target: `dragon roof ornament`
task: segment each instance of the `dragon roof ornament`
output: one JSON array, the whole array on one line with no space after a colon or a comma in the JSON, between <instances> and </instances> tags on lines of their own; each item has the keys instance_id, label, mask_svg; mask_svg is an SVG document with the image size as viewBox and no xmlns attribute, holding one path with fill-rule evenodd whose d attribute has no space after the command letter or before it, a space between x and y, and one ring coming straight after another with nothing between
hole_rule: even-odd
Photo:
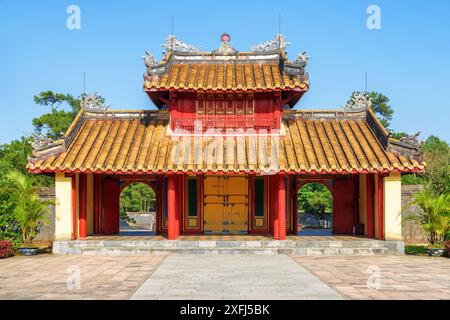
<instances>
[{"instance_id":1,"label":"dragon roof ornament","mask_svg":"<svg viewBox=\"0 0 450 320\"><path fill-rule=\"evenodd\" d=\"M421 132L420 131L415 134L411 135L406 135L400 138L399 141L406 144L413 146L417 148L421 148L423 145L423 140L422 142L419 138L419 136Z\"/></svg>"},{"instance_id":2,"label":"dragon roof ornament","mask_svg":"<svg viewBox=\"0 0 450 320\"><path fill-rule=\"evenodd\" d=\"M251 51L258 53L270 53L277 52L281 50L284 50L290 44L282 34L278 34L271 40L269 40L257 45L251 45L250 47Z\"/></svg>"},{"instance_id":3,"label":"dragon roof ornament","mask_svg":"<svg viewBox=\"0 0 450 320\"><path fill-rule=\"evenodd\" d=\"M101 97L96 93L84 93L86 94L82 94L82 98L80 104L82 109L89 112L102 112L106 111L109 107L104 105L104 99Z\"/></svg>"},{"instance_id":4,"label":"dragon roof ornament","mask_svg":"<svg viewBox=\"0 0 450 320\"><path fill-rule=\"evenodd\" d=\"M159 63L150 52L146 51L145 52L145 56L142 57L143 60L146 67L150 67L159 64Z\"/></svg>"},{"instance_id":5,"label":"dragon roof ornament","mask_svg":"<svg viewBox=\"0 0 450 320\"><path fill-rule=\"evenodd\" d=\"M354 92L351 97L349 101L347 103L343 108L346 110L359 110L368 109L372 106L372 102L370 97L368 93L362 92Z\"/></svg>"},{"instance_id":6,"label":"dragon roof ornament","mask_svg":"<svg viewBox=\"0 0 450 320\"><path fill-rule=\"evenodd\" d=\"M32 136L33 140L31 144L33 149L37 151L45 149L53 146L56 145L56 142L52 139L44 135L37 133L33 133Z\"/></svg>"},{"instance_id":7,"label":"dragon roof ornament","mask_svg":"<svg viewBox=\"0 0 450 320\"><path fill-rule=\"evenodd\" d=\"M304 68L308 64L310 56L307 55L306 51L301 52L303 53L298 54L297 59L293 61L293 63L300 66Z\"/></svg>"},{"instance_id":8,"label":"dragon roof ornament","mask_svg":"<svg viewBox=\"0 0 450 320\"><path fill-rule=\"evenodd\" d=\"M166 39L162 46L167 52L176 51L174 52L189 53L200 53L201 49L192 45L177 39L176 39L175 35L169 35Z\"/></svg>"}]
</instances>

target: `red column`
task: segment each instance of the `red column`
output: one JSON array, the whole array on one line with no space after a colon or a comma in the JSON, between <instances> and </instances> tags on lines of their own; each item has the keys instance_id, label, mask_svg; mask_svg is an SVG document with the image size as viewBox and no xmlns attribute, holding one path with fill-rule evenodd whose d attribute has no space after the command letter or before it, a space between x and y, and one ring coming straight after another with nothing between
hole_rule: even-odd
<instances>
[{"instance_id":1,"label":"red column","mask_svg":"<svg viewBox=\"0 0 450 320\"><path fill-rule=\"evenodd\" d=\"M177 183L176 182L177 176L173 174L169 174L167 182L168 185L167 190L167 201L168 223L168 240L175 240L177 236L176 227L176 200L177 202L176 195L176 187Z\"/></svg>"},{"instance_id":2,"label":"red column","mask_svg":"<svg viewBox=\"0 0 450 320\"><path fill-rule=\"evenodd\" d=\"M75 240L77 237L77 213L76 215L77 207L77 198L76 181L77 179L75 173L72 177L72 188L71 192L72 200L72 240Z\"/></svg>"},{"instance_id":3,"label":"red column","mask_svg":"<svg viewBox=\"0 0 450 320\"><path fill-rule=\"evenodd\" d=\"M378 239L380 240L384 240L384 214L383 183L383 176L380 174L378 174L378 186L377 191L378 213Z\"/></svg>"},{"instance_id":4,"label":"red column","mask_svg":"<svg viewBox=\"0 0 450 320\"><path fill-rule=\"evenodd\" d=\"M278 239L281 240L286 240L286 193L285 176L283 175L278 175L278 226L279 230Z\"/></svg>"},{"instance_id":5,"label":"red column","mask_svg":"<svg viewBox=\"0 0 450 320\"><path fill-rule=\"evenodd\" d=\"M372 174L367 174L366 177L366 196L367 202L366 200L367 209L366 207L367 221L367 237L370 238L374 238L375 235L374 230L374 199L375 195L374 184L374 175Z\"/></svg>"},{"instance_id":6,"label":"red column","mask_svg":"<svg viewBox=\"0 0 450 320\"><path fill-rule=\"evenodd\" d=\"M182 230L183 208L183 190L184 176L183 174L179 174L178 176L177 174L177 193L176 214L176 235L177 237L181 234Z\"/></svg>"},{"instance_id":7,"label":"red column","mask_svg":"<svg viewBox=\"0 0 450 320\"><path fill-rule=\"evenodd\" d=\"M87 237L87 178L86 174L80 174L79 177L79 238L84 239Z\"/></svg>"},{"instance_id":8,"label":"red column","mask_svg":"<svg viewBox=\"0 0 450 320\"><path fill-rule=\"evenodd\" d=\"M279 239L278 207L278 196L277 192L278 184L278 176L274 174L271 178L270 186L271 194L270 198L272 205L271 203L272 214L273 232L273 236L275 239Z\"/></svg>"}]
</instances>

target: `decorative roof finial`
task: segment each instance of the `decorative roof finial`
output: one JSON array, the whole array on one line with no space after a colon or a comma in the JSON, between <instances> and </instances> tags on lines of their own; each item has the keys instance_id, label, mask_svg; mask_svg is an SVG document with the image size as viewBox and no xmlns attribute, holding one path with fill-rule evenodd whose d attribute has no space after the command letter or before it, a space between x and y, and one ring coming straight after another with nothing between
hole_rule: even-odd
<instances>
[{"instance_id":1,"label":"decorative roof finial","mask_svg":"<svg viewBox=\"0 0 450 320\"><path fill-rule=\"evenodd\" d=\"M280 51L284 51L286 47L291 44L286 40L286 38L280 33L279 32L272 40L266 41L260 44L256 45L251 45L250 47L251 51L258 53L277 53Z\"/></svg>"},{"instance_id":2,"label":"decorative roof finial","mask_svg":"<svg viewBox=\"0 0 450 320\"><path fill-rule=\"evenodd\" d=\"M293 61L293 63L298 65L304 68L308 63L310 56L307 55L306 51L304 51L300 54L298 54L297 59Z\"/></svg>"},{"instance_id":3,"label":"decorative roof finial","mask_svg":"<svg viewBox=\"0 0 450 320\"><path fill-rule=\"evenodd\" d=\"M97 93L83 93L82 96L81 102L80 104L82 109L89 112L102 112L106 111L109 107L104 105L104 98L100 97Z\"/></svg>"},{"instance_id":4,"label":"decorative roof finial","mask_svg":"<svg viewBox=\"0 0 450 320\"><path fill-rule=\"evenodd\" d=\"M145 56L142 57L142 58L144 61L146 67L150 67L155 65L159 63L150 52L146 51L145 52Z\"/></svg>"},{"instance_id":5,"label":"decorative roof finial","mask_svg":"<svg viewBox=\"0 0 450 320\"><path fill-rule=\"evenodd\" d=\"M372 106L372 102L370 97L368 93L362 92L354 92L344 108L344 109L349 110L361 110L368 109Z\"/></svg>"},{"instance_id":6,"label":"decorative roof finial","mask_svg":"<svg viewBox=\"0 0 450 320\"><path fill-rule=\"evenodd\" d=\"M167 52L176 51L174 52L189 53L198 53L202 50L201 49L190 44L189 44L177 39L174 35L169 35L166 39L162 46Z\"/></svg>"},{"instance_id":7,"label":"decorative roof finial","mask_svg":"<svg viewBox=\"0 0 450 320\"><path fill-rule=\"evenodd\" d=\"M33 140L32 144L32 149L37 151L45 149L54 145L55 145L55 141L52 139L48 137L41 134L35 133L32 134Z\"/></svg>"},{"instance_id":8,"label":"decorative roof finial","mask_svg":"<svg viewBox=\"0 0 450 320\"><path fill-rule=\"evenodd\" d=\"M238 51L231 46L230 42L231 38L229 34L225 33L223 33L220 38L222 43L220 47L212 52L213 54L226 55L233 55L238 53Z\"/></svg>"},{"instance_id":9,"label":"decorative roof finial","mask_svg":"<svg viewBox=\"0 0 450 320\"><path fill-rule=\"evenodd\" d=\"M415 147L417 148L421 148L423 145L423 141L421 141L419 140L419 136L421 133L420 131L413 135L406 135L400 138L399 141Z\"/></svg>"}]
</instances>

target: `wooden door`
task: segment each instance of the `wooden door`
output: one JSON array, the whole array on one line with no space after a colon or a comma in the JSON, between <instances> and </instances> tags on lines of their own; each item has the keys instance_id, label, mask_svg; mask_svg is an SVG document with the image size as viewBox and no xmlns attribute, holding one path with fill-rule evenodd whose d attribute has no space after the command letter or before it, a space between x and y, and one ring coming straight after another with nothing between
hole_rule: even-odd
<instances>
[{"instance_id":1,"label":"wooden door","mask_svg":"<svg viewBox=\"0 0 450 320\"><path fill-rule=\"evenodd\" d=\"M243 176L233 176L231 177L226 177L226 213L226 229L228 233L237 234L248 233L248 178Z\"/></svg>"},{"instance_id":2,"label":"wooden door","mask_svg":"<svg viewBox=\"0 0 450 320\"><path fill-rule=\"evenodd\" d=\"M355 211L355 196L353 180L334 180L334 201L333 224L333 232L340 234L352 234L353 232Z\"/></svg>"},{"instance_id":3,"label":"wooden door","mask_svg":"<svg viewBox=\"0 0 450 320\"><path fill-rule=\"evenodd\" d=\"M219 176L209 176L205 177L204 184L204 233L225 233L226 231L224 226L225 214L225 192L224 178Z\"/></svg>"},{"instance_id":4,"label":"wooden door","mask_svg":"<svg viewBox=\"0 0 450 320\"><path fill-rule=\"evenodd\" d=\"M206 176L204 184L204 232L211 234L230 234L247 233L248 229L248 178L237 176Z\"/></svg>"},{"instance_id":5,"label":"wooden door","mask_svg":"<svg viewBox=\"0 0 450 320\"><path fill-rule=\"evenodd\" d=\"M103 219L104 223L104 227L103 229L105 234L110 234L119 233L120 207L120 189L119 184L112 180L105 180L104 190L104 194L103 198L105 203L104 204L104 217Z\"/></svg>"}]
</instances>

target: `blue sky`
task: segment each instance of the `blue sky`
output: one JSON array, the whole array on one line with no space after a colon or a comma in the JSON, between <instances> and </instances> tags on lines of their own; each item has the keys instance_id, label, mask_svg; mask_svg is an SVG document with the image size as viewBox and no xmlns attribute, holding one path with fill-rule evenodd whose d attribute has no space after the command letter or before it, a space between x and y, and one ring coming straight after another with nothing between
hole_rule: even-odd
<instances>
[{"instance_id":1,"label":"blue sky","mask_svg":"<svg viewBox=\"0 0 450 320\"><path fill-rule=\"evenodd\" d=\"M175 16L174 33L178 38L209 51L219 46L221 33L229 32L233 46L239 50L248 50L249 45L271 39L278 31L278 14L282 16L282 32L291 43L287 50L291 59L305 49L311 57L308 70L312 87L296 108L335 108L344 104L353 90L364 90L364 78L367 70L369 89L383 93L389 97L395 112L391 127L395 130L413 133L421 130L423 139L433 133L450 142L450 100L447 94L450 90L450 0L420 1L393 0L385 1L378 0L260 1L108 1L104 0L40 1L0 0L0 144L32 132L31 119L47 111L33 104L33 96L43 90L50 90L78 95L83 91L83 72L87 72L87 91L97 92L104 96L112 108L150 109L154 107L142 90L143 62L141 58L146 49L160 58L162 50L161 44L171 31L171 15ZM370 30L366 27L367 7L376 3L381 9L381 30ZM81 8L81 30L66 29L67 8L72 3Z\"/></svg>"}]
</instances>

